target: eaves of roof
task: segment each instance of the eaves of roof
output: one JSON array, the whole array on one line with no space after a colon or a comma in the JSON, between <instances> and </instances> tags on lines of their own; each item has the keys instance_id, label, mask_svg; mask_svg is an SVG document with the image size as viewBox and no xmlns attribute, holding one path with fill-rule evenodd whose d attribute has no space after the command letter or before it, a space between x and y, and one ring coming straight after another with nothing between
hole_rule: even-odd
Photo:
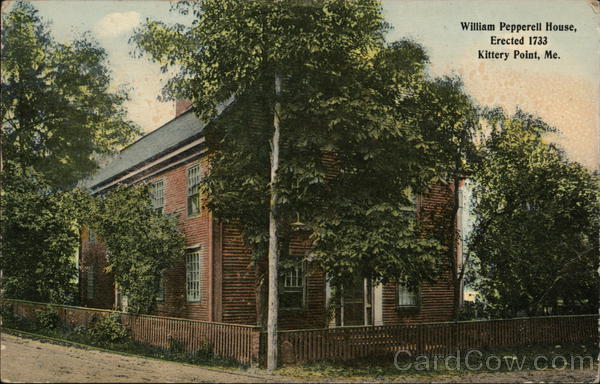
<instances>
[{"instance_id":1,"label":"eaves of roof","mask_svg":"<svg viewBox=\"0 0 600 384\"><path fill-rule=\"evenodd\" d=\"M99 188L147 163L181 147L194 139L204 135L207 124L198 119L192 110L188 110L124 148L107 164L99 169L90 177L81 182L80 186L93 192ZM217 108L217 119L232 102L232 98Z\"/></svg>"}]
</instances>

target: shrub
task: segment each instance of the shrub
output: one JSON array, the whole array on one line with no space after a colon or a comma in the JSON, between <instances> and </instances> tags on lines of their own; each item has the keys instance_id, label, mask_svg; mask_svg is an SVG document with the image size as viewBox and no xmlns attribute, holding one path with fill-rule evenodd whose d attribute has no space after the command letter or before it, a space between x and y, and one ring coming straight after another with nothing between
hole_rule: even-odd
<instances>
[{"instance_id":1,"label":"shrub","mask_svg":"<svg viewBox=\"0 0 600 384\"><path fill-rule=\"evenodd\" d=\"M17 316L15 316L13 312L13 308L11 304L0 304L0 324L8 327L15 326L18 322Z\"/></svg>"},{"instance_id":2,"label":"shrub","mask_svg":"<svg viewBox=\"0 0 600 384\"><path fill-rule=\"evenodd\" d=\"M87 330L84 326L80 325L77 325L73 328L72 333L74 334L82 336L87 334Z\"/></svg>"},{"instance_id":3,"label":"shrub","mask_svg":"<svg viewBox=\"0 0 600 384\"><path fill-rule=\"evenodd\" d=\"M54 308L48 306L36 313L36 319L37 325L44 329L54 330L59 326L60 320L58 314Z\"/></svg>"},{"instance_id":4,"label":"shrub","mask_svg":"<svg viewBox=\"0 0 600 384\"><path fill-rule=\"evenodd\" d=\"M128 336L128 331L120 322L118 314L112 314L105 316L103 316L98 320L92 323L89 328L88 331L90 337L94 342L103 344L106 343L115 343L124 342Z\"/></svg>"},{"instance_id":5,"label":"shrub","mask_svg":"<svg viewBox=\"0 0 600 384\"><path fill-rule=\"evenodd\" d=\"M168 348L169 352L174 353L181 353L184 351L183 344L181 341L171 336L169 336L169 346Z\"/></svg>"},{"instance_id":6,"label":"shrub","mask_svg":"<svg viewBox=\"0 0 600 384\"><path fill-rule=\"evenodd\" d=\"M194 353L194 360L204 362L212 360L215 356L213 351L213 347L211 343L207 341L204 341L200 346L198 350Z\"/></svg>"}]
</instances>

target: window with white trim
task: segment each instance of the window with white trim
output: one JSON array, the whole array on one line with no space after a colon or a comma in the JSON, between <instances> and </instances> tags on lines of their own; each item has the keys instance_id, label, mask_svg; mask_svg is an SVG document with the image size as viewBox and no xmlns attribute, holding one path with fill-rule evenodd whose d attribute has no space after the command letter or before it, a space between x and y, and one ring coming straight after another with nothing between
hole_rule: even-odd
<instances>
[{"instance_id":1,"label":"window with white trim","mask_svg":"<svg viewBox=\"0 0 600 384\"><path fill-rule=\"evenodd\" d=\"M410 286L406 281L406 279L403 279L399 281L398 280L397 285L398 307L403 308L413 308L418 307L419 301L418 289Z\"/></svg>"},{"instance_id":2,"label":"window with white trim","mask_svg":"<svg viewBox=\"0 0 600 384\"><path fill-rule=\"evenodd\" d=\"M95 298L96 292L96 266L92 265L88 267L87 274L87 299L91 300Z\"/></svg>"},{"instance_id":3,"label":"window with white trim","mask_svg":"<svg viewBox=\"0 0 600 384\"><path fill-rule=\"evenodd\" d=\"M164 209L164 180L159 180L150 184L150 188L149 189L152 208L158 210L162 213Z\"/></svg>"},{"instance_id":4,"label":"window with white trim","mask_svg":"<svg viewBox=\"0 0 600 384\"><path fill-rule=\"evenodd\" d=\"M304 308L305 282L305 267L303 261L296 264L281 269L280 275L279 304L282 309Z\"/></svg>"},{"instance_id":5,"label":"window with white trim","mask_svg":"<svg viewBox=\"0 0 600 384\"><path fill-rule=\"evenodd\" d=\"M201 179L200 166L199 164L188 168L188 181L187 185L188 189L188 216L197 215L200 211L200 193L199 188Z\"/></svg>"},{"instance_id":6,"label":"window with white trim","mask_svg":"<svg viewBox=\"0 0 600 384\"><path fill-rule=\"evenodd\" d=\"M116 282L115 287L115 305L117 310L119 310L126 311L128 307L128 299L127 295L122 292L118 284Z\"/></svg>"},{"instance_id":7,"label":"window with white trim","mask_svg":"<svg viewBox=\"0 0 600 384\"><path fill-rule=\"evenodd\" d=\"M400 206L400 210L404 212L405 215L410 216L416 216L417 208L417 197L410 187L409 187L402 191L402 193L406 199L407 203L406 205Z\"/></svg>"},{"instance_id":8,"label":"window with white trim","mask_svg":"<svg viewBox=\"0 0 600 384\"><path fill-rule=\"evenodd\" d=\"M165 271L163 270L160 275L159 282L158 290L156 300L161 302L164 301L165 295Z\"/></svg>"},{"instance_id":9,"label":"window with white trim","mask_svg":"<svg viewBox=\"0 0 600 384\"><path fill-rule=\"evenodd\" d=\"M194 250L196 251L191 251L186 254L186 294L188 302L195 302L200 301L201 295L201 254L200 250Z\"/></svg>"}]
</instances>

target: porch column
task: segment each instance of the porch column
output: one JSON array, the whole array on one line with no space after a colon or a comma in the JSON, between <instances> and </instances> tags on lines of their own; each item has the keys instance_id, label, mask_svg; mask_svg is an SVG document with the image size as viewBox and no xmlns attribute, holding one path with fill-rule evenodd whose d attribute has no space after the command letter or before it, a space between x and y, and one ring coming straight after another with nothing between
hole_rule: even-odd
<instances>
[{"instance_id":1,"label":"porch column","mask_svg":"<svg viewBox=\"0 0 600 384\"><path fill-rule=\"evenodd\" d=\"M327 279L326 281L325 288L325 309L327 314L329 315L328 310L330 308L332 297L332 295L330 283ZM335 316L331 316L331 318L329 322L328 327L332 328L335 327Z\"/></svg>"},{"instance_id":2,"label":"porch column","mask_svg":"<svg viewBox=\"0 0 600 384\"><path fill-rule=\"evenodd\" d=\"M373 315L374 313L373 324L376 326L383 325L383 310L382 306L383 302L383 284L378 284L373 287Z\"/></svg>"}]
</instances>

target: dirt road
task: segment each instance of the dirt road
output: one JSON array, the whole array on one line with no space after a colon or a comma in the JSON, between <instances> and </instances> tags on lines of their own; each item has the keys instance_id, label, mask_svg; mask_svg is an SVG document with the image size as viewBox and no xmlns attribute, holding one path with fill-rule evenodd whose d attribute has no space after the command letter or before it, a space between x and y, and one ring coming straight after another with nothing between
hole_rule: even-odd
<instances>
[{"instance_id":1,"label":"dirt road","mask_svg":"<svg viewBox=\"0 0 600 384\"><path fill-rule=\"evenodd\" d=\"M2 333L0 337L0 378L2 382L190 382L224 382L233 383L256 382L281 382L282 378L269 377L265 375L254 375L241 371L231 373L172 362L166 362L149 359L126 356L89 349L87 350L32 340Z\"/></svg>"},{"instance_id":2,"label":"dirt road","mask_svg":"<svg viewBox=\"0 0 600 384\"><path fill-rule=\"evenodd\" d=\"M5 382L168 382L225 382L229 383L260 382L291 382L296 380L289 376L268 375L262 371L245 371L237 370L225 371L172 362L127 356L95 350L59 345L0 333L0 381ZM447 383L451 382L468 383L498 383L515 382L526 383L549 382L575 382L592 383L598 372L594 369L571 370L519 371L513 372L468 374L457 376L412 376L358 377L339 377L333 378L321 376L305 375L296 379L300 381L327 382L343 381L362 382L388 382L403 383L428 382Z\"/></svg>"}]
</instances>

